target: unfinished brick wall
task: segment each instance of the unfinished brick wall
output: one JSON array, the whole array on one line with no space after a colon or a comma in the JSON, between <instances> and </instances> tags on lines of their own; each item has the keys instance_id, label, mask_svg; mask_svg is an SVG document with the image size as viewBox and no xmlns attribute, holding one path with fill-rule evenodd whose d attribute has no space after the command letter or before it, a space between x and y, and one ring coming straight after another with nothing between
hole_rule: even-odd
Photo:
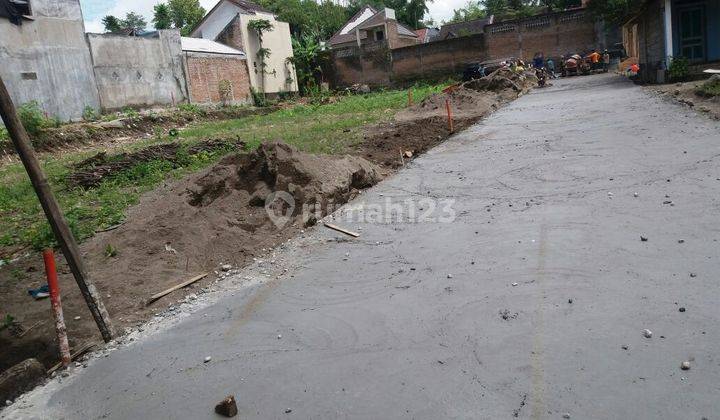
<instances>
[{"instance_id":1,"label":"unfinished brick wall","mask_svg":"<svg viewBox=\"0 0 720 420\"><path fill-rule=\"evenodd\" d=\"M219 103L223 101L221 93L221 81L226 80L230 83L230 90L227 100L233 104L245 104L251 101L250 85L247 64L247 60L238 56L211 54L190 53L186 56L187 76L189 85L190 99L191 103Z\"/></svg>"},{"instance_id":2,"label":"unfinished brick wall","mask_svg":"<svg viewBox=\"0 0 720 420\"><path fill-rule=\"evenodd\" d=\"M541 52L547 57L556 57L572 53L584 53L599 47L599 41L594 20L587 10L581 9L542 15L524 19L496 23L485 27L488 55L493 58L521 58L525 60L531 60L537 52Z\"/></svg>"},{"instance_id":3,"label":"unfinished brick wall","mask_svg":"<svg viewBox=\"0 0 720 420\"><path fill-rule=\"evenodd\" d=\"M242 36L242 31L241 24L239 16L236 16L232 21L217 37L216 42L227 45L233 48L237 49L241 51L246 51L245 48Z\"/></svg>"},{"instance_id":4,"label":"unfinished brick wall","mask_svg":"<svg viewBox=\"0 0 720 420\"><path fill-rule=\"evenodd\" d=\"M468 63L513 57L531 60L536 52L543 52L546 57L556 57L570 53L583 53L594 48L601 48L595 21L585 9L577 9L485 26L485 34L481 34L410 46L391 50L386 63L368 53L369 46L347 48L334 51L335 86L346 86L359 83L384 86L422 79L434 79L461 74Z\"/></svg>"},{"instance_id":5,"label":"unfinished brick wall","mask_svg":"<svg viewBox=\"0 0 720 420\"><path fill-rule=\"evenodd\" d=\"M421 79L430 79L452 75L462 74L467 64L487 60L488 56L483 34L478 34L471 36L451 39L392 50L392 67L393 71L392 80L397 83Z\"/></svg>"}]
</instances>

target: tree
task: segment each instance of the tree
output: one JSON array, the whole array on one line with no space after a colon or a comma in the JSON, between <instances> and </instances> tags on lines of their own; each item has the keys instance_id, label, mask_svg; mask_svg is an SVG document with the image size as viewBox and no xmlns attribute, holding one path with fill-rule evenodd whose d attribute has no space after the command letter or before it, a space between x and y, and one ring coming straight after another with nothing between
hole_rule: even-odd
<instances>
[{"instance_id":1,"label":"tree","mask_svg":"<svg viewBox=\"0 0 720 420\"><path fill-rule=\"evenodd\" d=\"M204 8L200 6L199 0L169 0L168 5L172 19L175 28L179 29L183 35L189 35L192 30L202 19L205 15L206 12Z\"/></svg>"},{"instance_id":2,"label":"tree","mask_svg":"<svg viewBox=\"0 0 720 420\"><path fill-rule=\"evenodd\" d=\"M350 16L346 8L337 4L331 0L323 0L319 2L315 0L260 0L259 4L268 9L277 15L279 20L289 23L292 35L299 38L307 35L318 36L322 39L328 39L338 30L342 27Z\"/></svg>"},{"instance_id":3,"label":"tree","mask_svg":"<svg viewBox=\"0 0 720 420\"><path fill-rule=\"evenodd\" d=\"M122 27L121 22L117 17L110 15L106 15L108 16L103 17L102 21L101 21L104 26L105 31L111 33L116 33L122 31Z\"/></svg>"},{"instance_id":4,"label":"tree","mask_svg":"<svg viewBox=\"0 0 720 420\"><path fill-rule=\"evenodd\" d=\"M454 14L452 19L447 23L453 23L462 22L485 18L487 15L486 9L483 6L480 1L468 1L464 7L459 9L454 9Z\"/></svg>"},{"instance_id":5,"label":"tree","mask_svg":"<svg viewBox=\"0 0 720 420\"><path fill-rule=\"evenodd\" d=\"M301 38L292 38L293 52L293 56L291 62L295 68L298 80L298 86L302 94L310 94L317 86L317 81L322 75L321 57L322 49L316 38L306 35Z\"/></svg>"},{"instance_id":6,"label":"tree","mask_svg":"<svg viewBox=\"0 0 720 420\"><path fill-rule=\"evenodd\" d=\"M160 3L154 6L154 11L153 24L156 30L170 29L173 23L170 9L166 3Z\"/></svg>"},{"instance_id":7,"label":"tree","mask_svg":"<svg viewBox=\"0 0 720 420\"><path fill-rule=\"evenodd\" d=\"M125 17L121 22L121 26L126 30L143 31L147 27L147 23L144 17L134 12L128 12Z\"/></svg>"},{"instance_id":8,"label":"tree","mask_svg":"<svg viewBox=\"0 0 720 420\"><path fill-rule=\"evenodd\" d=\"M589 4L589 8L594 15L609 24L614 25L619 25L623 23L629 18L640 12L642 7L645 2L642 0L591 0Z\"/></svg>"}]
</instances>

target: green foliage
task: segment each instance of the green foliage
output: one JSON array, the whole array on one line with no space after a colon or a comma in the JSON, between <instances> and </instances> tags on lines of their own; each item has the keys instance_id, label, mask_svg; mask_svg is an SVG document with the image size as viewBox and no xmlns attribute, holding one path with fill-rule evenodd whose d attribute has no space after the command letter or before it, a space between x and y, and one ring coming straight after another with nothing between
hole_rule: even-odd
<instances>
[{"instance_id":1,"label":"green foliage","mask_svg":"<svg viewBox=\"0 0 720 420\"><path fill-rule=\"evenodd\" d=\"M269 106L269 103L266 96L263 92L257 90L252 87L251 88L251 95L253 100L253 104L257 107L265 107Z\"/></svg>"},{"instance_id":2,"label":"green foliage","mask_svg":"<svg viewBox=\"0 0 720 420\"><path fill-rule=\"evenodd\" d=\"M108 16L103 17L101 21L104 26L106 32L111 33L116 33L121 32L123 28L121 22L121 20L116 17L111 15L106 15Z\"/></svg>"},{"instance_id":3,"label":"green foliage","mask_svg":"<svg viewBox=\"0 0 720 420\"><path fill-rule=\"evenodd\" d=\"M682 57L673 57L671 61L670 65L668 69L671 81L681 81L686 80L690 73L689 62L686 58Z\"/></svg>"},{"instance_id":4,"label":"green foliage","mask_svg":"<svg viewBox=\"0 0 720 420\"><path fill-rule=\"evenodd\" d=\"M131 118L131 119L140 117L139 116L139 112L131 107L127 107L123 108L122 113L122 115L126 118Z\"/></svg>"},{"instance_id":5,"label":"green foliage","mask_svg":"<svg viewBox=\"0 0 720 420\"><path fill-rule=\"evenodd\" d=\"M488 15L485 9L479 1L468 1L464 7L458 9L454 9L453 18L447 23L453 23L462 22L485 18Z\"/></svg>"},{"instance_id":6,"label":"green foliage","mask_svg":"<svg viewBox=\"0 0 720 420\"><path fill-rule=\"evenodd\" d=\"M696 94L700 96L709 98L714 97L720 97L720 77L713 76L702 84L696 90Z\"/></svg>"},{"instance_id":7,"label":"green foliage","mask_svg":"<svg viewBox=\"0 0 720 420\"><path fill-rule=\"evenodd\" d=\"M117 256L118 252L116 248L110 244L108 244L104 250L104 254L106 258L113 258Z\"/></svg>"},{"instance_id":8,"label":"green foliage","mask_svg":"<svg viewBox=\"0 0 720 420\"><path fill-rule=\"evenodd\" d=\"M344 7L330 0L324 0L320 1L312 0L260 0L258 3L276 14L279 20L284 22L288 22L290 26L292 35L296 37L301 37L311 35L323 39L328 39L343 26L350 16L348 10Z\"/></svg>"},{"instance_id":9,"label":"green foliage","mask_svg":"<svg viewBox=\"0 0 720 420\"><path fill-rule=\"evenodd\" d=\"M291 61L295 68L299 87L302 94L307 94L317 86L317 81L322 79L322 67L323 51L318 41L309 34L300 38L292 38L293 54ZM328 59L327 55L323 56Z\"/></svg>"},{"instance_id":10,"label":"green foliage","mask_svg":"<svg viewBox=\"0 0 720 420\"><path fill-rule=\"evenodd\" d=\"M123 20L111 15L105 16L102 20L106 32L113 33L118 33L126 30L143 31L147 27L147 23L144 17L134 12L128 12Z\"/></svg>"},{"instance_id":11,"label":"green foliage","mask_svg":"<svg viewBox=\"0 0 720 420\"><path fill-rule=\"evenodd\" d=\"M40 108L38 101L30 101L19 107L18 112L19 118L29 135L34 136L38 135L43 130L49 128L56 127L60 125L59 119L46 116L44 112Z\"/></svg>"},{"instance_id":12,"label":"green foliage","mask_svg":"<svg viewBox=\"0 0 720 420\"><path fill-rule=\"evenodd\" d=\"M572 7L580 6L580 0L469 0L464 7L454 10L454 14L452 19L447 23L454 23L481 19L491 15L495 16L496 21L521 18L545 12L556 10L562 10Z\"/></svg>"},{"instance_id":13,"label":"green foliage","mask_svg":"<svg viewBox=\"0 0 720 420\"><path fill-rule=\"evenodd\" d=\"M12 315L8 314L7 313L0 324L0 331L4 330L12 326L15 321L15 319Z\"/></svg>"},{"instance_id":14,"label":"green foliage","mask_svg":"<svg viewBox=\"0 0 720 420\"><path fill-rule=\"evenodd\" d=\"M639 13L645 3L645 0L591 0L588 6L591 12L598 18L604 20L606 24L613 25L622 25L626 20Z\"/></svg>"},{"instance_id":15,"label":"green foliage","mask_svg":"<svg viewBox=\"0 0 720 420\"><path fill-rule=\"evenodd\" d=\"M194 28L202 19L205 16L206 12L204 8L200 6L199 0L169 0L168 4L174 27L180 29L182 36L188 36Z\"/></svg>"},{"instance_id":16,"label":"green foliage","mask_svg":"<svg viewBox=\"0 0 720 420\"><path fill-rule=\"evenodd\" d=\"M189 103L182 103L178 105L178 109L183 112L191 113L199 115L204 115L205 113L204 109L199 106L200 105Z\"/></svg>"},{"instance_id":17,"label":"green foliage","mask_svg":"<svg viewBox=\"0 0 720 420\"><path fill-rule=\"evenodd\" d=\"M350 0L348 3L349 16L353 15L368 3L377 9L387 7L395 10L398 21L414 29L418 29L423 27L423 21L425 14L429 12L427 4L432 2L432 0Z\"/></svg>"},{"instance_id":18,"label":"green foliage","mask_svg":"<svg viewBox=\"0 0 720 420\"><path fill-rule=\"evenodd\" d=\"M171 15L171 11L168 5L164 3L158 3L153 8L153 19L152 21L155 29L159 30L170 29L173 24L172 16Z\"/></svg>"},{"instance_id":19,"label":"green foliage","mask_svg":"<svg viewBox=\"0 0 720 420\"><path fill-rule=\"evenodd\" d=\"M9 134L6 128L0 126L0 143L5 142L7 142L9 139Z\"/></svg>"},{"instance_id":20,"label":"green foliage","mask_svg":"<svg viewBox=\"0 0 720 420\"><path fill-rule=\"evenodd\" d=\"M233 89L232 84L229 80L223 79L218 82L218 90L221 101L222 106L227 106L232 99L232 93Z\"/></svg>"},{"instance_id":21,"label":"green foliage","mask_svg":"<svg viewBox=\"0 0 720 420\"><path fill-rule=\"evenodd\" d=\"M251 30L255 32L258 38L260 44L262 45L263 41L263 37L264 33L271 31L273 28L273 24L269 20L265 19L255 19L248 22L247 27Z\"/></svg>"},{"instance_id":22,"label":"green foliage","mask_svg":"<svg viewBox=\"0 0 720 420\"><path fill-rule=\"evenodd\" d=\"M99 119L99 115L97 111L92 107L88 105L84 107L82 116L84 120L89 122L96 121Z\"/></svg>"}]
</instances>

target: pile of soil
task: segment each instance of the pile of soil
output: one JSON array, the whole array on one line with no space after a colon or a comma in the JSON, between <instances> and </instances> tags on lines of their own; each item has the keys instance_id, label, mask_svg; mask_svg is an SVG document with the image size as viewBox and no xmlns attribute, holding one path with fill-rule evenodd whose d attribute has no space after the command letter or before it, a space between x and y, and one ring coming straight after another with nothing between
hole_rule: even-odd
<instances>
[{"instance_id":1,"label":"pile of soil","mask_svg":"<svg viewBox=\"0 0 720 420\"><path fill-rule=\"evenodd\" d=\"M508 69L500 68L485 78L473 80L450 88L446 92L432 95L420 103L406 109L397 114L394 121L373 127L368 130L362 143L356 146L357 152L368 159L386 167L395 168L401 167L409 157L420 155L443 141L450 135L447 115L446 100L450 101L453 118L453 127L455 132L465 129L491 113L504 104L515 99L537 85L537 78L531 74L518 74Z\"/></svg>"},{"instance_id":2,"label":"pile of soil","mask_svg":"<svg viewBox=\"0 0 720 420\"><path fill-rule=\"evenodd\" d=\"M394 121L367 128L364 140L350 151L353 155L331 156L305 154L283 143L266 143L251 153L238 153L230 155L208 170L168 184L142 197L138 205L129 210L125 224L115 230L101 233L80 246L89 272L103 298L113 322L120 328L143 323L157 310L215 279L212 275L187 289L174 292L150 306L145 305L150 296L202 273L210 272L227 263L240 267L294 236L302 229L353 198L360 190L374 185L396 168L441 142L450 135L445 112L445 99L451 99L456 132L476 122L503 104L523 94L537 82L532 77L499 70L486 78L456 86L447 93L434 95L398 114ZM8 329L0 332L0 372L28 357L36 357L49 368L58 360L48 301L33 301L25 289L45 284L41 255L33 255L8 267L0 267L0 305L5 313L13 314L24 328L35 326L19 338L11 335ZM65 262L60 257L58 265L68 332L73 348L101 338ZM91 181L95 170L117 161L117 157L96 156L79 166L89 171ZM155 149L119 161L167 153L173 154L173 150Z\"/></svg>"},{"instance_id":3,"label":"pile of soil","mask_svg":"<svg viewBox=\"0 0 720 420\"><path fill-rule=\"evenodd\" d=\"M216 270L225 263L241 266L246 265L265 248L274 247L294 236L303 228L356 196L360 190L374 185L382 179L384 174L377 165L355 156L308 155L282 143L266 143L253 152L230 155L210 169L145 195L139 204L130 210L126 223L116 230L99 234L81 246L88 270L103 298L110 315L118 328L135 325L147 319L160 307L179 298L187 291L176 292L153 305L145 306L149 297L198 274ZM41 258L33 257L13 268L24 273L24 281L3 281L0 285L0 305L4 312L14 314L25 328L46 320L19 338L6 331L0 332L0 345L4 350L0 362L0 372L28 357L36 357L49 368L57 361L48 301L33 301L26 291L27 286L37 287L45 283ZM58 260L65 315L72 347L99 338L98 333L64 260ZM286 200L272 200L274 192L287 192L286 198L295 203L291 213ZM280 226L270 219L265 200L272 213L287 217ZM11 279L6 266L0 278ZM310 206L313 216L308 218L304 209ZM108 257L108 245L118 254ZM197 287L215 279L211 276Z\"/></svg>"},{"instance_id":4,"label":"pile of soil","mask_svg":"<svg viewBox=\"0 0 720 420\"><path fill-rule=\"evenodd\" d=\"M720 120L720 96L709 97L702 94L698 94L698 90L702 84L707 82L707 80L701 80L697 81L649 86L648 89L671 100L675 101L692 108L716 120Z\"/></svg>"}]
</instances>

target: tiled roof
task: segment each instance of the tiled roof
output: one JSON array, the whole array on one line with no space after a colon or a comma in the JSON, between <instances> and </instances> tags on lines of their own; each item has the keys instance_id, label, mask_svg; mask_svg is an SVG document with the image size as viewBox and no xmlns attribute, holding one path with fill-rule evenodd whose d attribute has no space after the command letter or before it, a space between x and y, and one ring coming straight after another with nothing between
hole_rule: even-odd
<instances>
[{"instance_id":1,"label":"tiled roof","mask_svg":"<svg viewBox=\"0 0 720 420\"><path fill-rule=\"evenodd\" d=\"M494 15L487 18L449 24L442 26L438 39L443 40L450 38L454 38L476 34L484 33L484 29L486 25L492 24L494 20Z\"/></svg>"}]
</instances>

